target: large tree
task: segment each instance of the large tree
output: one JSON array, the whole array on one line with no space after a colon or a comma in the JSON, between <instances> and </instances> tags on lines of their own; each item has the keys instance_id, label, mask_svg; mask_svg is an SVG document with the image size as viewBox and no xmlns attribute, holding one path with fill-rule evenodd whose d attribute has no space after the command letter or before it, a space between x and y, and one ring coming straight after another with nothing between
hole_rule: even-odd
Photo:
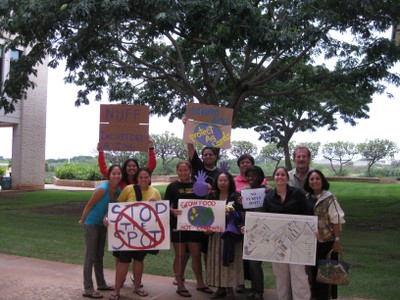
<instances>
[{"instance_id":1,"label":"large tree","mask_svg":"<svg viewBox=\"0 0 400 300\"><path fill-rule=\"evenodd\" d=\"M89 103L89 95L93 93L96 100L103 98L106 90L109 100L140 104L149 104L153 113L169 115L173 118L184 113L184 105L190 101L234 108L234 126L247 126L237 116L245 112L244 105L248 99L260 98L267 106L288 99L285 105L294 110L298 99L327 92L333 93L345 82L370 95L384 90L382 78L399 85L399 74L394 74L389 70L399 60L400 50L392 40L375 35L389 29L392 24L400 19L400 2L396 0L388 1L375 0L367 1L346 0L338 2L325 0L311 1L295 1L291 0L273 1L239 0L223 1L185 0L177 1L121 0L117 1L93 0L6 0L0 2L0 26L5 50L28 46L29 52L13 64L13 80L5 80L2 85L0 107L9 113L15 109L14 104L22 99L26 90L35 84L27 76L35 74L37 63L45 62L45 57L50 56L50 67L56 67L60 60L66 60L66 68L69 74L65 81L82 86L77 96L76 105ZM328 73L325 67L318 68L304 81L291 86L281 86L282 79L292 76L294 68L299 65L318 64L313 60L318 57L334 61L334 67ZM365 102L349 101L348 109L358 111L370 102L369 98ZM346 33L352 38L347 41L337 37L339 33ZM317 90L314 83L321 83Z\"/></svg>"},{"instance_id":2,"label":"large tree","mask_svg":"<svg viewBox=\"0 0 400 300\"><path fill-rule=\"evenodd\" d=\"M257 154L257 146L254 144L248 141L232 141L231 143L231 147L229 152L235 157L238 158L242 155L244 154L248 154L254 156L258 155Z\"/></svg>"},{"instance_id":3,"label":"large tree","mask_svg":"<svg viewBox=\"0 0 400 300\"><path fill-rule=\"evenodd\" d=\"M275 143L269 143L261 149L260 154L261 157L267 160L271 160L276 162L275 168L276 166L277 168L279 164L284 157L284 152L282 148L279 144Z\"/></svg>"},{"instance_id":4,"label":"large tree","mask_svg":"<svg viewBox=\"0 0 400 300\"><path fill-rule=\"evenodd\" d=\"M330 165L336 176L343 176L343 166L350 163L358 152L358 148L357 145L351 142L345 142L339 141L325 144L322 149L323 155L324 158L330 161ZM339 170L336 169L335 164L339 166Z\"/></svg>"},{"instance_id":5,"label":"large tree","mask_svg":"<svg viewBox=\"0 0 400 300\"><path fill-rule=\"evenodd\" d=\"M330 130L337 130L338 117L352 125L356 125L355 118L367 118L369 109L368 105L372 100L371 91L363 89L354 81L343 81L337 77L338 82L329 89L327 81L332 81L335 72L323 66L313 66L299 63L274 82L274 86L268 87L277 91L282 90L296 90L297 94L277 96L268 100L263 97L251 97L244 105L246 113L239 115L240 121L248 126L255 126L255 130L260 133L260 138L268 143L275 142L280 143L285 155L285 164L287 168L291 169L291 152L289 148L289 143L296 132L315 131L319 128L326 126ZM315 93L301 92L306 89ZM319 153L312 151L314 156Z\"/></svg>"},{"instance_id":6,"label":"large tree","mask_svg":"<svg viewBox=\"0 0 400 300\"><path fill-rule=\"evenodd\" d=\"M380 160L386 158L393 158L395 154L398 150L396 143L387 139L376 139L372 140L368 140L362 143L358 144L358 149L363 159L367 161L368 167L368 176L371 177L371 167Z\"/></svg>"},{"instance_id":7,"label":"large tree","mask_svg":"<svg viewBox=\"0 0 400 300\"><path fill-rule=\"evenodd\" d=\"M154 133L151 137L154 143L157 152L157 156L161 158L163 167L163 174L166 175L168 174L168 163L176 158L185 159L187 156L187 150L182 140L174 135L174 133L170 133L167 131L159 135L155 134Z\"/></svg>"}]
</instances>

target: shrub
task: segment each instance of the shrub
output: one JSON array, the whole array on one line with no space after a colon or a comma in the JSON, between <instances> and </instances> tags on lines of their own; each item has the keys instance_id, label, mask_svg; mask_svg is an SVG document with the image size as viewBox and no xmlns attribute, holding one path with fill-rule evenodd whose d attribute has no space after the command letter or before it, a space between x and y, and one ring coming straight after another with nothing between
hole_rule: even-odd
<instances>
[{"instance_id":1,"label":"shrub","mask_svg":"<svg viewBox=\"0 0 400 300\"><path fill-rule=\"evenodd\" d=\"M72 163L64 163L61 167L56 170L56 177L62 179L88 180L93 181L99 180L103 180L104 178L97 167L89 166L76 166Z\"/></svg>"},{"instance_id":2,"label":"shrub","mask_svg":"<svg viewBox=\"0 0 400 300\"><path fill-rule=\"evenodd\" d=\"M0 166L0 177L4 176L6 173L6 168L4 166Z\"/></svg>"},{"instance_id":3,"label":"shrub","mask_svg":"<svg viewBox=\"0 0 400 300\"><path fill-rule=\"evenodd\" d=\"M77 170L76 166L72 163L63 163L61 167L57 169L55 173L57 178L62 179L76 179Z\"/></svg>"}]
</instances>

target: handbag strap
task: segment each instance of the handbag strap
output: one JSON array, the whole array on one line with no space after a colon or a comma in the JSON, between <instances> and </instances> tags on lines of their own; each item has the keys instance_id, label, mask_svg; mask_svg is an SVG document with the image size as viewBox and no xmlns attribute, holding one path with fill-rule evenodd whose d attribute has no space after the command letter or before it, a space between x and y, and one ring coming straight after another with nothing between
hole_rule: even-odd
<instances>
[{"instance_id":1,"label":"handbag strap","mask_svg":"<svg viewBox=\"0 0 400 300\"><path fill-rule=\"evenodd\" d=\"M344 255L344 251L345 250L341 249L339 251L339 258L340 260L344 260L345 254ZM333 249L331 249L326 256L326 259L330 259L331 257L331 255L333 251Z\"/></svg>"}]
</instances>

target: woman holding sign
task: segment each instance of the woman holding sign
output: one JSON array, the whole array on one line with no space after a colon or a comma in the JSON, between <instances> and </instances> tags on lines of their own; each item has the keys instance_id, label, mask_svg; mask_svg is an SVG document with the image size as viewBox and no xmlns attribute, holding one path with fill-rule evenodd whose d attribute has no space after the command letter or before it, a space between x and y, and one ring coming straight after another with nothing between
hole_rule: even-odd
<instances>
[{"instance_id":1,"label":"woman holding sign","mask_svg":"<svg viewBox=\"0 0 400 300\"><path fill-rule=\"evenodd\" d=\"M84 270L83 274L84 278L84 292L82 295L89 298L102 298L103 295L93 289L92 270L94 267L98 290L113 290L114 288L107 285L104 278L103 267L103 259L106 240L107 229L103 223L103 219L107 212L109 202L116 202L121 191L118 185L122 178L122 171L119 165L112 165L108 171L108 181L98 186L83 210L79 223L84 229L85 246L86 250L85 253Z\"/></svg>"},{"instance_id":2,"label":"woman holding sign","mask_svg":"<svg viewBox=\"0 0 400 300\"><path fill-rule=\"evenodd\" d=\"M177 294L183 297L191 297L190 293L186 288L184 284L183 276L187 261L188 260L187 249L192 259L192 269L197 281L197 289L207 293L212 293L212 291L205 285L202 274L201 255L201 242L204 236L204 232L188 231L181 231L177 230L177 216L181 215L183 211L178 208L178 203L179 199L196 199L205 198L196 195L193 190L194 183L191 177L192 168L190 163L187 161L179 161L176 166L176 171L178 176L178 180L171 183L166 188L165 199L170 201L170 217L171 239L174 249L175 256L173 264L173 269L175 276L177 287Z\"/></svg>"},{"instance_id":3,"label":"woman holding sign","mask_svg":"<svg viewBox=\"0 0 400 300\"><path fill-rule=\"evenodd\" d=\"M226 229L224 233L220 232L216 232L209 234L207 265L207 282L210 286L214 286L218 288L216 292L209 298L216 299L224 297L229 300L234 299L234 293L233 289L238 283L243 282L242 240L242 235L240 231L242 224L242 218L240 213L237 209L237 202L238 196L235 190L235 185L232 175L227 172L221 172L216 178L215 193L208 198L214 200L225 201L226 205Z\"/></svg>"},{"instance_id":4,"label":"woman holding sign","mask_svg":"<svg viewBox=\"0 0 400 300\"><path fill-rule=\"evenodd\" d=\"M148 293L141 288L141 283L144 267L144 259L148 251L142 251L119 251L119 260L116 267L115 292L111 294L110 299L117 300L120 298L120 290L128 272L129 264L133 258L133 271L135 280L134 283L134 293L139 296L144 297L148 296ZM147 168L140 168L136 174L135 180L138 185L130 185L126 186L118 198L118 202L154 201L161 200L161 196L158 190L151 186L151 171Z\"/></svg>"},{"instance_id":5,"label":"woman holding sign","mask_svg":"<svg viewBox=\"0 0 400 300\"><path fill-rule=\"evenodd\" d=\"M119 185L120 188L123 189L130 184L135 184L134 179L137 172L139 168L139 164L137 160L133 158L128 158L124 163L122 169L122 174L123 178ZM101 172L103 176L107 179L108 170L103 150L100 146L99 142L97 149L99 153L98 160L98 164ZM153 142L150 138L149 143L149 158L147 167L152 173L156 167L156 158L153 145Z\"/></svg>"},{"instance_id":6,"label":"woman holding sign","mask_svg":"<svg viewBox=\"0 0 400 300\"><path fill-rule=\"evenodd\" d=\"M268 191L265 198L263 209L264 212L284 214L293 214L308 215L310 212L305 194L299 189L288 185L289 175L287 169L284 167L277 167L273 173L273 178L275 182L275 189ZM311 297L310 287L304 265L273 262L272 267L275 277L277 294L279 299L290 299L309 300Z\"/></svg>"},{"instance_id":7,"label":"woman holding sign","mask_svg":"<svg viewBox=\"0 0 400 300\"><path fill-rule=\"evenodd\" d=\"M251 290L253 292L249 295L248 299L254 300L258 300L263 299L264 287L264 273L262 267L262 262L253 260L244 260L244 264L245 272L247 271L251 281ZM248 167L245 172L245 176L249 184L249 185L242 188L242 191L254 189L265 188L266 191L270 189L269 185L264 185L265 179L265 175L263 170L258 166L253 165ZM256 208L249 208L245 211L261 211L261 206ZM246 204L242 202L244 201L242 195L239 199L239 203L246 208Z\"/></svg>"}]
</instances>

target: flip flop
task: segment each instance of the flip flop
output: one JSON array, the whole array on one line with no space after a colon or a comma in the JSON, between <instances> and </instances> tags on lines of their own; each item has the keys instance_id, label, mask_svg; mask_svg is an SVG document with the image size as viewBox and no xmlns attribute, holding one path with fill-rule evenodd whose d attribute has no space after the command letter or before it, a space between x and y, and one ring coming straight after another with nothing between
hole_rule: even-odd
<instances>
[{"instance_id":1,"label":"flip flop","mask_svg":"<svg viewBox=\"0 0 400 300\"><path fill-rule=\"evenodd\" d=\"M103 295L98 292L94 292L93 290L93 292L88 294L86 293L82 294L83 298L84 297L95 299L99 299L103 298Z\"/></svg>"},{"instance_id":2,"label":"flip flop","mask_svg":"<svg viewBox=\"0 0 400 300\"><path fill-rule=\"evenodd\" d=\"M179 296L184 297L190 297L192 296L189 292L188 290L184 289L180 290L178 290L176 291Z\"/></svg>"},{"instance_id":3,"label":"flip flop","mask_svg":"<svg viewBox=\"0 0 400 300\"><path fill-rule=\"evenodd\" d=\"M203 292L207 294L213 294L214 292L208 287L204 287L200 288L196 288L196 290Z\"/></svg>"},{"instance_id":4,"label":"flip flop","mask_svg":"<svg viewBox=\"0 0 400 300\"><path fill-rule=\"evenodd\" d=\"M141 297L145 297L148 296L148 293L141 289L134 291L133 292L133 293Z\"/></svg>"},{"instance_id":5,"label":"flip flop","mask_svg":"<svg viewBox=\"0 0 400 300\"><path fill-rule=\"evenodd\" d=\"M102 291L113 291L115 289L114 286L104 286L106 287L97 288L97 290Z\"/></svg>"},{"instance_id":6,"label":"flip flop","mask_svg":"<svg viewBox=\"0 0 400 300\"><path fill-rule=\"evenodd\" d=\"M132 280L132 284L136 283L135 282L134 276L131 274L130 277L131 282ZM140 286L141 289L143 287L143 283L141 283Z\"/></svg>"},{"instance_id":7,"label":"flip flop","mask_svg":"<svg viewBox=\"0 0 400 300\"><path fill-rule=\"evenodd\" d=\"M112 293L109 297L109 300L119 300L120 299L120 295L116 293Z\"/></svg>"}]
</instances>

